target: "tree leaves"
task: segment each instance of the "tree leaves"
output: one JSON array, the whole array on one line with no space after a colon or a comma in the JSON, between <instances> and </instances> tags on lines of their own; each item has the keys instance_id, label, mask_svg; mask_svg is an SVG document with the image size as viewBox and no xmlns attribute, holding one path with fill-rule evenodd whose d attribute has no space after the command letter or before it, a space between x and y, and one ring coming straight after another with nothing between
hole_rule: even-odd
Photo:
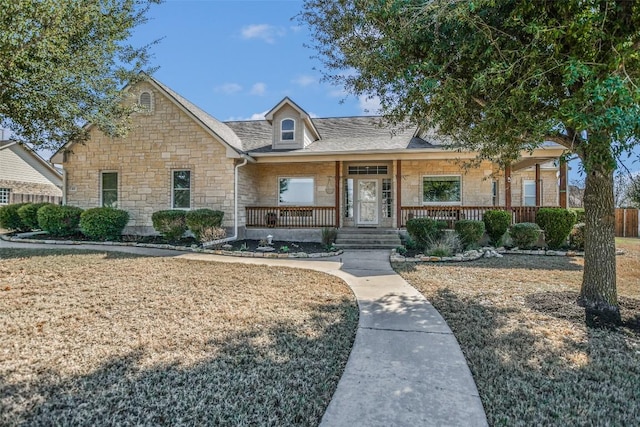
<instances>
[{"instance_id":1,"label":"tree leaves","mask_svg":"<svg viewBox=\"0 0 640 427\"><path fill-rule=\"evenodd\" d=\"M459 148L478 151L480 156L504 163L517 158L521 150L531 150L551 138L581 156L586 168L595 167L615 168L615 156L632 148L640 132L640 89L640 7L637 2L609 0L569 1L540 0L535 2L503 0L475 0L471 3L460 0L391 0L379 2L308 0L299 19L312 28L316 42L314 46L325 66L325 78L358 95L366 94L378 96L385 114L392 122L401 123L408 119L424 127L434 126L457 142ZM608 150L586 148L592 144L607 144ZM589 152L599 152L596 162L584 156Z\"/></svg>"},{"instance_id":2,"label":"tree leaves","mask_svg":"<svg viewBox=\"0 0 640 427\"><path fill-rule=\"evenodd\" d=\"M0 0L0 59L0 124L11 128L19 138L33 145L54 149L71 140L84 139L86 135L83 124L91 122L110 135L126 134L128 124L126 119L133 109L124 105L121 90L126 83L138 81L140 71L152 72L153 68L148 68L150 45L135 48L127 43L133 29L146 21L145 15L151 4L160 0L43 0L34 2L30 0Z\"/></svg>"}]
</instances>

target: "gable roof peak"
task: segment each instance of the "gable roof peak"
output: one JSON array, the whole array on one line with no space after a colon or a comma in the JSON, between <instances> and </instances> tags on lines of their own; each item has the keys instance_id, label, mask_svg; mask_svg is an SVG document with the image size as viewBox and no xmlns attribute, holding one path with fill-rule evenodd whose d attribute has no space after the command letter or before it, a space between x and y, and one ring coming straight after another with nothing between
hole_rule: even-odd
<instances>
[{"instance_id":1,"label":"gable roof peak","mask_svg":"<svg viewBox=\"0 0 640 427\"><path fill-rule=\"evenodd\" d=\"M290 106L294 109L299 113L301 118L305 123L307 127L315 136L316 140L321 139L320 135L310 115L289 97L285 96L279 103L265 114L265 119L269 124L273 125L273 119L275 114L286 105Z\"/></svg>"}]
</instances>

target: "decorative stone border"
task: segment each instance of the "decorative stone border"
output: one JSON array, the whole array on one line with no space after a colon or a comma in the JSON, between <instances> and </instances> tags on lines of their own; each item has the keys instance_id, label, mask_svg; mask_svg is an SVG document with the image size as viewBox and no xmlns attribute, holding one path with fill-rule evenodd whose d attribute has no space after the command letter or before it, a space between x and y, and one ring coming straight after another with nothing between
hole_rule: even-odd
<instances>
[{"instance_id":1,"label":"decorative stone border","mask_svg":"<svg viewBox=\"0 0 640 427\"><path fill-rule=\"evenodd\" d=\"M205 249L196 245L192 246L176 246L165 244L154 244L130 242L103 242L81 241L71 241L44 239L37 239L10 237L0 233L0 239L13 242L42 244L61 245L92 245L115 246L123 246L162 249L189 252L203 253L228 256L260 258L321 258L335 256L339 255L343 253L342 248L336 251L316 253L296 252L285 253L265 252L239 251L235 251L212 249Z\"/></svg>"},{"instance_id":2,"label":"decorative stone border","mask_svg":"<svg viewBox=\"0 0 640 427\"><path fill-rule=\"evenodd\" d=\"M461 253L451 257L439 257L424 255L419 255L415 257L405 257L397 253L397 249L391 249L390 261L398 263L407 262L415 263L426 262L463 262L476 260L480 258L501 257L505 255L524 255L547 256L567 256L569 257L584 256L584 252L580 251L565 251L543 250L528 250L512 249L508 250L504 248L484 247L478 250L472 250ZM623 255L624 251L620 250L616 250L616 255Z\"/></svg>"}]
</instances>

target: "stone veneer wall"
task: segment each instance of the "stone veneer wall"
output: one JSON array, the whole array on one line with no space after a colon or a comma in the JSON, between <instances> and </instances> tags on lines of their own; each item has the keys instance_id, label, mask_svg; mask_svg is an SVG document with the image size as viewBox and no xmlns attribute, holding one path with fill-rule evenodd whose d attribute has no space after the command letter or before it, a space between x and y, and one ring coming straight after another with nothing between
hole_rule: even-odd
<instances>
[{"instance_id":1,"label":"stone veneer wall","mask_svg":"<svg viewBox=\"0 0 640 427\"><path fill-rule=\"evenodd\" d=\"M223 226L233 227L233 177L235 160L226 157L226 147L216 140L183 111L148 84L142 83L130 91L135 96L144 90L152 92L154 107L152 113L139 113L133 119L133 128L125 138L110 138L93 127L90 140L83 144L75 144L64 165L67 175L67 203L84 209L100 206L100 177L102 171L118 171L118 207L130 213L129 232L153 233L151 218L153 212L171 208L172 171L186 169L191 170L191 207L222 210L225 214Z\"/></svg>"},{"instance_id":2,"label":"stone veneer wall","mask_svg":"<svg viewBox=\"0 0 640 427\"><path fill-rule=\"evenodd\" d=\"M316 163L294 163L272 164L262 164L250 165L254 170L255 187L257 191L256 203L261 206L278 206L278 200L279 192L278 183L280 177L313 177L315 186L314 193L314 206L335 206L335 162L318 162ZM331 187L328 194L327 189L327 184Z\"/></svg>"},{"instance_id":3,"label":"stone veneer wall","mask_svg":"<svg viewBox=\"0 0 640 427\"><path fill-rule=\"evenodd\" d=\"M505 195L504 174L496 171L495 166L489 162L483 162L479 167L464 171L460 165L454 161L442 160L431 160L409 161L404 160L402 164L402 206L422 206L422 177L434 175L460 175L462 179L462 204L466 206L492 206L492 181L496 179L499 187L498 191L499 205L505 205ZM559 195L558 180L556 176L557 169L541 169L543 206L559 206ZM533 168L512 172L511 192L512 196L512 206L519 206L523 204L522 196L523 180L535 180L535 172Z\"/></svg>"},{"instance_id":4,"label":"stone veneer wall","mask_svg":"<svg viewBox=\"0 0 640 427\"><path fill-rule=\"evenodd\" d=\"M488 206L492 205L491 192L491 174L493 170L492 163L484 162L480 167L464 171L460 165L454 161L442 160L423 160L409 161L403 160L401 165L402 177L403 177L401 187L402 191L401 200L402 206L422 206L422 177L436 175L451 176L460 175L462 179L462 204L468 206Z\"/></svg>"}]
</instances>

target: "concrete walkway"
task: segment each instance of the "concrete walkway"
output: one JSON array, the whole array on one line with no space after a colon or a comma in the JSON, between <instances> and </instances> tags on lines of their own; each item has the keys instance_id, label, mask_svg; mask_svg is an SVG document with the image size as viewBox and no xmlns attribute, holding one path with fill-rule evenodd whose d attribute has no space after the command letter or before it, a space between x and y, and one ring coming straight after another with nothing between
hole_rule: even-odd
<instances>
[{"instance_id":1,"label":"concrete walkway","mask_svg":"<svg viewBox=\"0 0 640 427\"><path fill-rule=\"evenodd\" d=\"M358 301L360 316L355 342L342 377L321 423L323 427L336 426L487 426L486 416L472 376L456 339L442 317L419 292L392 270L386 250L351 250L337 257L321 259L287 259L241 258L133 247L86 245L46 245L8 242L0 240L0 247L63 249L79 249L105 251L120 251L152 256L168 256L180 258L265 265L276 265L311 269L331 274L341 278L351 287Z\"/></svg>"}]
</instances>

